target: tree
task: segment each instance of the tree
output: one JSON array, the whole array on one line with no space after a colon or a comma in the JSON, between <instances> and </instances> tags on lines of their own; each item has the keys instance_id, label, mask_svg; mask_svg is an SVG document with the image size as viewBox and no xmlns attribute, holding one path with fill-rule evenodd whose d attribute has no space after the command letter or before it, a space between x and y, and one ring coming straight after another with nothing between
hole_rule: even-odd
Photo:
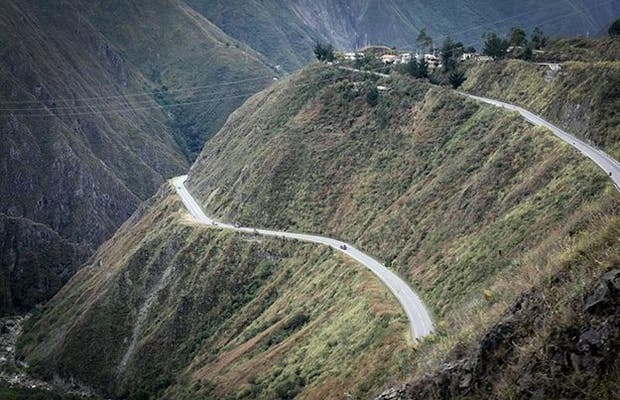
<instances>
[{"instance_id":1,"label":"tree","mask_svg":"<svg viewBox=\"0 0 620 400\"><path fill-rule=\"evenodd\" d=\"M501 37L494 33L486 33L483 37L485 40L483 53L488 56L492 57L496 59L500 59L506 56L506 53L509 46L509 42Z\"/></svg>"},{"instance_id":2,"label":"tree","mask_svg":"<svg viewBox=\"0 0 620 400\"><path fill-rule=\"evenodd\" d=\"M407 73L412 76L417 78L418 72L418 63L416 59L412 58L407 64L405 68L406 73Z\"/></svg>"},{"instance_id":3,"label":"tree","mask_svg":"<svg viewBox=\"0 0 620 400\"><path fill-rule=\"evenodd\" d=\"M533 48L538 50L546 46L547 40L547 39L544 35L542 30L538 27L535 27L531 35L531 43L533 47Z\"/></svg>"},{"instance_id":4,"label":"tree","mask_svg":"<svg viewBox=\"0 0 620 400\"><path fill-rule=\"evenodd\" d=\"M425 59L422 56L422 58L418 63L418 74L417 78L427 78L428 76L428 65Z\"/></svg>"},{"instance_id":5,"label":"tree","mask_svg":"<svg viewBox=\"0 0 620 400\"><path fill-rule=\"evenodd\" d=\"M510 40L509 38L510 45L523 47L527 45L527 36L526 32L522 29L517 27L513 27L510 31Z\"/></svg>"},{"instance_id":6,"label":"tree","mask_svg":"<svg viewBox=\"0 0 620 400\"><path fill-rule=\"evenodd\" d=\"M330 44L324 44L318 41L317 41L315 45L314 52L316 56L319 61L333 61L335 57L334 56L334 47Z\"/></svg>"},{"instance_id":7,"label":"tree","mask_svg":"<svg viewBox=\"0 0 620 400\"><path fill-rule=\"evenodd\" d=\"M415 78L420 79L428 77L428 66L424 59L418 62L416 59L412 59L407 65L405 71L409 74Z\"/></svg>"},{"instance_id":8,"label":"tree","mask_svg":"<svg viewBox=\"0 0 620 400\"><path fill-rule=\"evenodd\" d=\"M369 89L366 96L366 100L368 104L372 107L376 106L378 103L379 93L377 88L373 84Z\"/></svg>"},{"instance_id":9,"label":"tree","mask_svg":"<svg viewBox=\"0 0 620 400\"><path fill-rule=\"evenodd\" d=\"M476 53L476 48L472 46L470 46L465 49L466 54L467 53Z\"/></svg>"},{"instance_id":10,"label":"tree","mask_svg":"<svg viewBox=\"0 0 620 400\"><path fill-rule=\"evenodd\" d=\"M441 55L443 66L446 71L454 70L457 66L460 58L464 51L464 45L460 42L455 42L448 36L444 41L441 50Z\"/></svg>"},{"instance_id":11,"label":"tree","mask_svg":"<svg viewBox=\"0 0 620 400\"><path fill-rule=\"evenodd\" d=\"M619 19L615 20L609 28L608 31L609 36L620 36L620 17Z\"/></svg>"},{"instance_id":12,"label":"tree","mask_svg":"<svg viewBox=\"0 0 620 400\"><path fill-rule=\"evenodd\" d=\"M465 74L463 71L457 70L453 70L448 76L449 81L451 85L454 89L458 89L466 79Z\"/></svg>"},{"instance_id":13,"label":"tree","mask_svg":"<svg viewBox=\"0 0 620 400\"><path fill-rule=\"evenodd\" d=\"M423 50L429 48L429 52L433 45L433 41L432 39L426 32L425 28L424 28L420 30L416 40L417 45Z\"/></svg>"},{"instance_id":14,"label":"tree","mask_svg":"<svg viewBox=\"0 0 620 400\"><path fill-rule=\"evenodd\" d=\"M527 47L526 47L523 53L523 60L527 61L531 61L533 57L533 51L531 47L529 46Z\"/></svg>"}]
</instances>

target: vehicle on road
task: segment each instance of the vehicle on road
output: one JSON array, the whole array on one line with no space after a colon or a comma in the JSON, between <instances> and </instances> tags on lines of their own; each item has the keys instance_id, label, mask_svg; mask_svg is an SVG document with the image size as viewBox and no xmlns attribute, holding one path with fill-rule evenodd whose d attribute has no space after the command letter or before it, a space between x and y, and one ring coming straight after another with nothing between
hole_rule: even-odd
<instances>
[{"instance_id":1,"label":"vehicle on road","mask_svg":"<svg viewBox=\"0 0 620 400\"><path fill-rule=\"evenodd\" d=\"M347 250L347 248L346 244L342 244L341 246L340 244L340 249L343 250Z\"/></svg>"}]
</instances>

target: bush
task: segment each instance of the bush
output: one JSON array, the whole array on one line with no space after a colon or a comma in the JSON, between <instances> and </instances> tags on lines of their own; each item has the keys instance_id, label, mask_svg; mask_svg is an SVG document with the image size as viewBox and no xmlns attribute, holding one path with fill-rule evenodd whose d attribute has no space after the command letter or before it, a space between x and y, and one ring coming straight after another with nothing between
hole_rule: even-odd
<instances>
[{"instance_id":1,"label":"bush","mask_svg":"<svg viewBox=\"0 0 620 400\"><path fill-rule=\"evenodd\" d=\"M466 79L465 75L463 71L460 71L456 70L458 71L453 71L449 74L448 78L451 85L454 89L458 89Z\"/></svg>"},{"instance_id":2,"label":"bush","mask_svg":"<svg viewBox=\"0 0 620 400\"><path fill-rule=\"evenodd\" d=\"M378 103L379 93L376 87L372 86L373 87L370 87L366 95L366 101L371 107L375 107Z\"/></svg>"}]
</instances>

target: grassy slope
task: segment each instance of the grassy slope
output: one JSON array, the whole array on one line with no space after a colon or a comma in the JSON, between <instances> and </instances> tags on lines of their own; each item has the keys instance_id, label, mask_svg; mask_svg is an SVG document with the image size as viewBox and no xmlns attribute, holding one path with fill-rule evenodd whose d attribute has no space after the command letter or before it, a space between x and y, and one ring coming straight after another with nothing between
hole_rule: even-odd
<instances>
[{"instance_id":1,"label":"grassy slope","mask_svg":"<svg viewBox=\"0 0 620 400\"><path fill-rule=\"evenodd\" d=\"M76 378L100 389L141 398L144 394L155 394L162 398L230 398L251 396L257 398L323 398L346 392L364 396L381 388L388 380L402 375L411 361L406 320L396 302L373 276L356 264L325 248L288 241L259 239L196 226L186 221L186 211L170 187L165 187L109 241L100 248L91 267L83 268L32 321L18 345L35 372ZM136 346L122 375L116 377L116 369L132 338L132 329L140 315L144 315Z\"/></svg>"},{"instance_id":2,"label":"grassy slope","mask_svg":"<svg viewBox=\"0 0 620 400\"><path fill-rule=\"evenodd\" d=\"M452 349L442 365L394 389L390 397L380 397L381 400L420 400L454 398L467 399L578 398L583 399L615 399L620 388L620 361L617 356L620 351L620 293L606 277L609 270L617 277L620 272L620 256L617 251L620 235L620 220L617 205L606 204L602 209L593 214L584 233L576 236L555 256L529 265L529 285L523 285L524 281L509 275L502 278L497 286L498 292L490 292L490 296L509 290L519 294L490 327L485 328L480 340L462 341Z\"/></svg>"},{"instance_id":3,"label":"grassy slope","mask_svg":"<svg viewBox=\"0 0 620 400\"><path fill-rule=\"evenodd\" d=\"M548 68L529 63L514 60L476 65L468 69L468 78L462 90L515 103L542 115L572 133L590 141L616 158L620 159L620 103L620 61L592 62L569 62L562 64L562 69L550 80L545 78Z\"/></svg>"},{"instance_id":4,"label":"grassy slope","mask_svg":"<svg viewBox=\"0 0 620 400\"><path fill-rule=\"evenodd\" d=\"M72 2L83 17L87 19L120 50L121 54L143 72L145 76L153 82L156 89L160 89L159 102L163 104L198 103L169 109L179 141L191 159L197 155L205 141L218 130L232 111L242 104L247 97L259 91L272 81L273 72L262 55L242 44L226 34L182 1L168 1L124 0L108 2ZM244 79L247 82L231 85L220 84Z\"/></svg>"},{"instance_id":5,"label":"grassy slope","mask_svg":"<svg viewBox=\"0 0 620 400\"><path fill-rule=\"evenodd\" d=\"M589 38L579 37L577 38L551 38L545 47L542 53L535 54L535 58L539 58L543 61L561 62L572 61L592 62L595 61L618 61L620 58L620 40L616 37L608 37L591 39Z\"/></svg>"},{"instance_id":6,"label":"grassy slope","mask_svg":"<svg viewBox=\"0 0 620 400\"><path fill-rule=\"evenodd\" d=\"M366 105L364 89L357 95L351 80L362 81L366 79L317 65L256 96L234 113L220 133L210 141L190 172L190 186L210 213L253 226L276 227L298 231L315 232L350 240L385 262L412 282L435 313L438 324L438 343L425 348L420 363L440 359L456 342L469 342L483 331L518 294L537 283L563 256L566 247L607 226L610 216L618 214L618 195L601 171L546 131L527 125L519 116L466 100L450 91L397 77L389 94L382 95L375 109Z\"/></svg>"}]
</instances>

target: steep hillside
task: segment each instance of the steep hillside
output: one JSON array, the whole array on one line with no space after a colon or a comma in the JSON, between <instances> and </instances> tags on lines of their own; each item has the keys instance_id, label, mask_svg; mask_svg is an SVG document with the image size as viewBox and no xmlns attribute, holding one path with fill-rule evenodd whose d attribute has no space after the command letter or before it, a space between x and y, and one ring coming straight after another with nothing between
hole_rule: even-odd
<instances>
[{"instance_id":1,"label":"steep hillside","mask_svg":"<svg viewBox=\"0 0 620 400\"><path fill-rule=\"evenodd\" d=\"M106 393L132 398L192 399L199 398L331 398L346 393L366 397L408 369L413 353L408 342L408 324L397 303L371 273L327 248L279 239L266 239L223 232L216 228L197 226L187 220L187 211L167 184L107 242L99 249L91 265L83 268L31 322L20 342L20 352L35 373L50 377L57 375L89 384Z\"/></svg>"},{"instance_id":2,"label":"steep hillside","mask_svg":"<svg viewBox=\"0 0 620 400\"><path fill-rule=\"evenodd\" d=\"M207 139L218 131L230 113L242 104L246 98L262 89L272 81L274 73L267 60L260 54L229 36L182 1L152 0L121 0L112 2L88 1L72 1L72 6L79 11L79 16L86 19L102 33L119 51L122 56L138 68L153 84L158 102L169 106L167 110L178 138L190 159L194 159Z\"/></svg>"},{"instance_id":3,"label":"steep hillside","mask_svg":"<svg viewBox=\"0 0 620 400\"><path fill-rule=\"evenodd\" d=\"M314 40L321 37L313 31L311 26L305 26L290 9L290 2L275 1L219 0L186 0L186 2L229 35L243 43L245 48L250 47L262 53L275 65L279 65L289 71L294 71L304 66L310 60L314 58L312 51Z\"/></svg>"},{"instance_id":4,"label":"steep hillside","mask_svg":"<svg viewBox=\"0 0 620 400\"><path fill-rule=\"evenodd\" d=\"M545 62L558 62L575 61L588 62L611 61L616 61L620 60L620 37L605 37L595 39L581 37L573 38L550 38L542 53L535 53L533 57Z\"/></svg>"},{"instance_id":5,"label":"steep hillside","mask_svg":"<svg viewBox=\"0 0 620 400\"><path fill-rule=\"evenodd\" d=\"M140 92L146 88L146 80L95 30L68 9L60 15L57 6L38 7L32 2L4 1L0 6L0 131L3 143L0 149L0 211L25 223L18 236L6 235L2 248L23 249L22 255L37 260L24 269L24 274L14 273L3 277L19 280L3 284L25 288L23 282L40 282L39 293L31 299L23 298L21 290L2 291L3 305L22 304L17 309L48 298L40 294L52 294L78 265L67 265L70 260L78 262L82 258L63 255L61 259L46 252L45 248L56 248L65 240L82 254L90 251L110 235L133 211L141 200L151 195L164 178L184 170L187 160L173 138L172 130L165 127L167 117L161 112L143 108L157 105L153 100L122 96L128 92ZM45 225L60 236L51 233L39 234L42 228L38 227L33 231L28 226L34 222ZM64 19L74 15L75 23L69 26ZM22 260L17 256L15 267L23 266ZM52 241L46 245L42 242L44 237ZM123 110L108 114L107 110ZM49 279L49 283L43 283L40 279Z\"/></svg>"},{"instance_id":6,"label":"steep hillside","mask_svg":"<svg viewBox=\"0 0 620 400\"><path fill-rule=\"evenodd\" d=\"M517 115L470 101L450 90L400 76L382 82L371 76L315 64L249 99L206 146L190 172L190 188L209 213L252 226L320 233L350 241L381 260L415 285L434 312L437 334L414 346L407 342L407 324L398 306L374 277L353 263L321 247L282 240L239 235L189 223L184 208L168 185L140 209L43 310L32 318L19 344L19 353L36 375L79 380L108 394L132 398L345 398L346 394L366 398L397 382L413 381L432 396L444 393L481 398L500 398L542 387L551 390L560 379L574 379L588 396L604 396L618 381L601 351L615 352L616 316L606 304L617 301L606 292L596 301L588 300L599 277L618 265L620 198L602 171L544 130L529 126ZM377 83L390 88L374 98ZM519 379L522 366L527 367L527 381ZM608 276L602 282L608 287L616 281Z\"/></svg>"},{"instance_id":7,"label":"steep hillside","mask_svg":"<svg viewBox=\"0 0 620 400\"><path fill-rule=\"evenodd\" d=\"M91 97L121 96L126 92L141 91L146 83L142 76L126 63L108 42L85 22L81 23L74 13L76 24L70 28L63 23L55 7L37 7L31 2L2 2L0 30L2 54L0 67L3 146L0 151L3 178L0 187L0 210L11 215L23 216L48 225L62 236L74 242L95 247L128 217L141 199L147 198L165 177L182 171L187 162L164 124L164 113L139 108L155 104L152 100L142 101L129 97L110 105L100 101L84 103L78 100L63 100ZM96 113L111 109L121 109L128 112L114 113Z\"/></svg>"},{"instance_id":8,"label":"steep hillside","mask_svg":"<svg viewBox=\"0 0 620 400\"><path fill-rule=\"evenodd\" d=\"M42 0L10 1L0 4L0 133L5 143L0 149L0 212L46 225L63 239L80 246L81 252L91 252L126 220L141 202L151 196L164 179L184 172L204 141L246 97L258 91L273 79L271 71L256 52L237 49L240 45L181 2L150 1L86 2L69 1L57 4ZM42 270L40 276L49 276L54 282L66 280L65 272L79 267L75 264L55 279ZM22 236L24 246L39 239ZM39 266L45 265L45 258L40 258ZM20 247L20 243L5 244Z\"/></svg>"},{"instance_id":9,"label":"steep hillside","mask_svg":"<svg viewBox=\"0 0 620 400\"><path fill-rule=\"evenodd\" d=\"M421 366L436 366L457 343L472 345L520 295L572 265L563 262L599 232L614 232L617 222L620 197L604 174L586 159L542 129L530 127L519 116L466 100L452 91L396 76L393 81L373 82L365 75L317 66L304 71L254 97L233 114L220 133L209 142L190 172L189 185L209 213L246 225L318 233L350 241L388 264L418 288L427 304L434 309L438 328L435 343L427 342L420 352L415 371L422 374ZM608 256L578 271L560 291L560 299L578 296L580 286L611 267L609 255L618 244L616 235L609 233L600 250ZM375 107L367 95L376 84L390 86L390 91L381 94Z\"/></svg>"},{"instance_id":10,"label":"steep hillside","mask_svg":"<svg viewBox=\"0 0 620 400\"><path fill-rule=\"evenodd\" d=\"M503 100L520 105L547 118L570 132L583 138L606 151L617 159L620 159L620 97L620 61L592 62L565 62L556 74L547 67L515 60L499 62L478 64L468 69L467 80L461 89L468 92Z\"/></svg>"},{"instance_id":11,"label":"steep hillside","mask_svg":"<svg viewBox=\"0 0 620 400\"><path fill-rule=\"evenodd\" d=\"M620 389L618 373L620 369L620 270L620 260L617 254L610 253L609 247L617 246L620 224L617 218L610 229L594 236L574 249L563 262L562 269L517 298L496 323L485 332L480 342L473 345L457 347L442 366L431 373L395 388L386 391L376 400L482 399L526 398L531 399L615 399ZM605 268L615 268L601 274L595 264L605 263ZM588 274L580 273L587 268Z\"/></svg>"},{"instance_id":12,"label":"steep hillside","mask_svg":"<svg viewBox=\"0 0 620 400\"><path fill-rule=\"evenodd\" d=\"M24 218L11 217L0 213L0 315L22 313L29 310L38 303L51 298L68 280L75 273L75 269L85 261L88 252L82 247L66 240L44 225L35 223Z\"/></svg>"}]
</instances>

